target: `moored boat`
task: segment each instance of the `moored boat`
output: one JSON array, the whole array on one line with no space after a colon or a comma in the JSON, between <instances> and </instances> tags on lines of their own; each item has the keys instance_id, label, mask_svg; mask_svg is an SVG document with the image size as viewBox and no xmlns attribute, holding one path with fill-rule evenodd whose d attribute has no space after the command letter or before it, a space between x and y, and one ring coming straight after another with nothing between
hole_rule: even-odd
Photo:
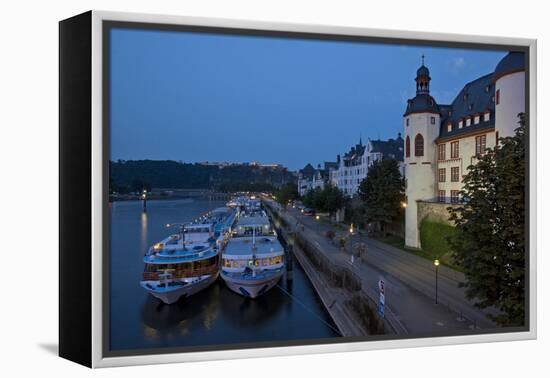
<instances>
[{"instance_id":1,"label":"moored boat","mask_svg":"<svg viewBox=\"0 0 550 378\"><path fill-rule=\"evenodd\" d=\"M225 243L235 215L235 211L227 208L220 208L208 213L192 223L177 225L180 229L179 233L171 235L150 247L144 258L145 268L140 285L152 295L167 304L176 303L180 298L190 296L210 286L219 277L219 254Z\"/></svg>"},{"instance_id":2,"label":"moored boat","mask_svg":"<svg viewBox=\"0 0 550 378\"><path fill-rule=\"evenodd\" d=\"M232 230L232 236L223 250L222 255L221 277L231 290L246 297L255 298L265 293L278 283L285 270L284 249L278 240L267 215L263 210L257 210L256 204L241 212Z\"/></svg>"}]
</instances>

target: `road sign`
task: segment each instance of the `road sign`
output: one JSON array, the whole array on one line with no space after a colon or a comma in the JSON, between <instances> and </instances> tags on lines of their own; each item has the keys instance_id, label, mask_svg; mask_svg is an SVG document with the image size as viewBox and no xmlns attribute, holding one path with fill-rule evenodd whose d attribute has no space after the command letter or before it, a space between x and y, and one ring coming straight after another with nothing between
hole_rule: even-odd
<instances>
[{"instance_id":1,"label":"road sign","mask_svg":"<svg viewBox=\"0 0 550 378\"><path fill-rule=\"evenodd\" d=\"M379 302L378 307L378 312L381 317L384 317L384 310L385 304L383 302Z\"/></svg>"},{"instance_id":2,"label":"road sign","mask_svg":"<svg viewBox=\"0 0 550 378\"><path fill-rule=\"evenodd\" d=\"M378 282L379 293L379 297L378 312L380 316L384 317L385 303L385 283L381 278Z\"/></svg>"},{"instance_id":3,"label":"road sign","mask_svg":"<svg viewBox=\"0 0 550 378\"><path fill-rule=\"evenodd\" d=\"M384 293L385 295L385 283L381 278L378 282L379 293L383 295Z\"/></svg>"}]
</instances>

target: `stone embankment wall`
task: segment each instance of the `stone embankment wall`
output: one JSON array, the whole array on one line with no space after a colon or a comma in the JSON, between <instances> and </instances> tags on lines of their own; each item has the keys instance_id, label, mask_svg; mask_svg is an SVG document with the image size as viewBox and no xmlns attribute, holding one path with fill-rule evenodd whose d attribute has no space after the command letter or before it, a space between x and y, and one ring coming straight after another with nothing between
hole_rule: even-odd
<instances>
[{"instance_id":1,"label":"stone embankment wall","mask_svg":"<svg viewBox=\"0 0 550 378\"><path fill-rule=\"evenodd\" d=\"M292 239L292 242L300 249L317 272L319 272L327 284L333 287L342 289L347 298L346 304L351 311L355 314L355 318L361 322L362 327L371 335L376 334L392 333L391 327L387 326L384 321L377 313L377 304L362 292L361 278L348 267L341 264L328 257L327 254L320 251L318 246L317 246L309 240L301 229L296 229L294 225L290 225L286 219L280 215L277 209L274 209L267 205L276 222L281 229L286 229L286 233L285 237Z\"/></svg>"},{"instance_id":2,"label":"stone embankment wall","mask_svg":"<svg viewBox=\"0 0 550 378\"><path fill-rule=\"evenodd\" d=\"M453 222L449 220L450 215L447 209L450 207L457 207L460 205L443 203L432 202L418 201L417 204L418 208L417 217L419 226L423 220L427 220L441 223L449 225L454 226Z\"/></svg>"}]
</instances>

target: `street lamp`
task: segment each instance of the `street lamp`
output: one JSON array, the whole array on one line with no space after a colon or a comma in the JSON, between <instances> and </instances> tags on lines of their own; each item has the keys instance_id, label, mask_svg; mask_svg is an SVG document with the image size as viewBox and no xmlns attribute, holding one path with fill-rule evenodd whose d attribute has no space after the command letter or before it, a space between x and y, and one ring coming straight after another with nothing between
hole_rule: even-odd
<instances>
[{"instance_id":1,"label":"street lamp","mask_svg":"<svg viewBox=\"0 0 550 378\"><path fill-rule=\"evenodd\" d=\"M353 243L352 237L354 232L353 223L351 223L349 230L350 235L349 237L350 251L350 255L351 263L353 266L354 261L353 248Z\"/></svg>"},{"instance_id":2,"label":"street lamp","mask_svg":"<svg viewBox=\"0 0 550 378\"><path fill-rule=\"evenodd\" d=\"M147 190L145 189L143 189L142 193L141 198L143 202L143 205L142 210L144 214L146 212L147 202Z\"/></svg>"},{"instance_id":3,"label":"street lamp","mask_svg":"<svg viewBox=\"0 0 550 378\"><path fill-rule=\"evenodd\" d=\"M437 259L434 260L435 272L435 304L438 304L438 268L440 264L439 260Z\"/></svg>"},{"instance_id":4,"label":"street lamp","mask_svg":"<svg viewBox=\"0 0 550 378\"><path fill-rule=\"evenodd\" d=\"M318 220L320 219L320 216L318 215L316 215L315 219Z\"/></svg>"},{"instance_id":5,"label":"street lamp","mask_svg":"<svg viewBox=\"0 0 550 378\"><path fill-rule=\"evenodd\" d=\"M406 208L407 207L407 203L403 201L401 203L401 207L404 208Z\"/></svg>"}]
</instances>

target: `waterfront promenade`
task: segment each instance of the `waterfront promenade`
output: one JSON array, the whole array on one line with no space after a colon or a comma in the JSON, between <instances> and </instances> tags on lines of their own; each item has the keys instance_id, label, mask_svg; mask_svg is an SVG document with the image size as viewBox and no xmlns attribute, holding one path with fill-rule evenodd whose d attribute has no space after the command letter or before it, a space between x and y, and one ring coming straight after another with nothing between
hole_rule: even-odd
<instances>
[{"instance_id":1,"label":"waterfront promenade","mask_svg":"<svg viewBox=\"0 0 550 378\"><path fill-rule=\"evenodd\" d=\"M438 304L435 303L435 272L432 262L361 235L354 236L353 242L365 242L368 248L365 259L356 258L353 263L348 249L340 249L324 235L327 230L337 231L330 225L305 216L295 209L282 210L278 204L271 201L270 205L280 209L279 213L288 224L293 225L324 253L342 265L347 264L361 279L362 292L376 302L378 297L378 280L384 279L386 292L385 296L386 320L390 320L396 333L417 335L477 328L486 329L495 327L493 323L487 319L482 311L474 307L472 303L465 299L463 289L458 287L458 283L465 278L462 274L446 267L440 266L439 277Z\"/></svg>"}]
</instances>

